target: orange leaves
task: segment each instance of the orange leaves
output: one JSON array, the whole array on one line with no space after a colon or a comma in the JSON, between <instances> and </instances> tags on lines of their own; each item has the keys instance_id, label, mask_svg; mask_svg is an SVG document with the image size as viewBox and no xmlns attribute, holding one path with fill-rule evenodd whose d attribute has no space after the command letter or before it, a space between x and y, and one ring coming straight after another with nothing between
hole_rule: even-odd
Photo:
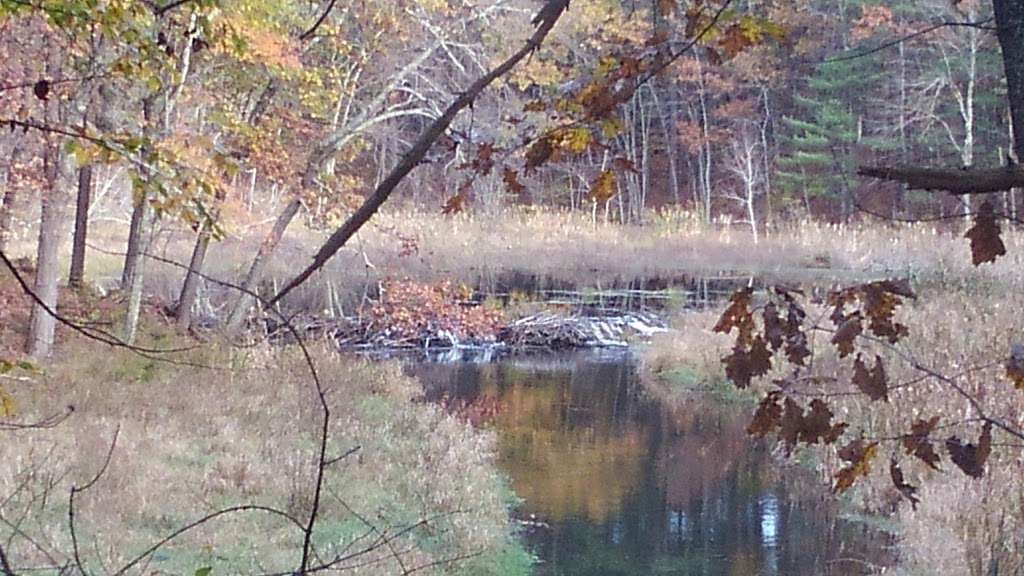
<instances>
[{"instance_id":1,"label":"orange leaves","mask_svg":"<svg viewBox=\"0 0 1024 576\"><path fill-rule=\"evenodd\" d=\"M862 16L855 22L851 31L851 36L856 42L868 38L878 29L892 23L893 19L893 13L891 9L881 5L875 6L866 5L862 7Z\"/></svg>"},{"instance_id":2,"label":"orange leaves","mask_svg":"<svg viewBox=\"0 0 1024 576\"><path fill-rule=\"evenodd\" d=\"M749 386L753 378L767 374L771 367L771 354L764 338L760 336L754 337L753 333L756 327L753 314L750 308L753 289L749 288L734 293L728 306L713 329L714 331L727 334L735 329L737 333L734 347L730 355L722 358L727 377L739 388L745 388Z\"/></svg>"},{"instance_id":3,"label":"orange leaves","mask_svg":"<svg viewBox=\"0 0 1024 576\"><path fill-rule=\"evenodd\" d=\"M762 310L763 335L755 335L757 325L752 307L753 288L747 288L733 293L730 303L713 329L716 332L728 334L736 329L735 345L730 355L721 359L726 368L726 375L738 388L745 388L749 386L753 378L767 374L771 370L773 354L783 348L788 361L800 367L811 354L807 344L807 337L803 329L803 320L807 316L790 291L782 288L774 289L780 303L769 301ZM780 305L785 306L787 310L785 322L781 317Z\"/></svg>"},{"instance_id":4,"label":"orange leaves","mask_svg":"<svg viewBox=\"0 0 1024 576\"><path fill-rule=\"evenodd\" d=\"M975 266L988 262L994 262L998 257L1006 254L1005 246L1000 236L1001 232L999 225L996 220L993 207L990 201L986 200L980 207L975 216L974 224L964 235L970 242L972 257L972 261Z\"/></svg>"},{"instance_id":5,"label":"orange leaves","mask_svg":"<svg viewBox=\"0 0 1024 576\"><path fill-rule=\"evenodd\" d=\"M488 142L479 145L477 151L477 155L469 162L461 166L470 168L478 174L485 175L490 173L493 168L494 164L493 156L495 151L494 143Z\"/></svg>"},{"instance_id":6,"label":"orange leaves","mask_svg":"<svg viewBox=\"0 0 1024 576\"><path fill-rule=\"evenodd\" d=\"M833 488L833 493L840 494L851 488L858 478L867 476L871 470L871 463L877 454L878 442L865 443L861 438L852 441L838 451L838 456L849 463L836 474L836 482Z\"/></svg>"},{"instance_id":7,"label":"orange leaves","mask_svg":"<svg viewBox=\"0 0 1024 576\"><path fill-rule=\"evenodd\" d=\"M603 170L590 184L589 197L598 203L606 203L616 194L615 185L615 173L609 170Z\"/></svg>"},{"instance_id":8,"label":"orange leaves","mask_svg":"<svg viewBox=\"0 0 1024 576\"><path fill-rule=\"evenodd\" d=\"M809 408L806 412L796 401L787 397L784 402L785 408L783 416L779 426L779 439L785 442L789 451L799 442L810 444L816 444L820 443L829 444L833 443L840 437L847 427L847 423L840 423L832 424L833 413L821 399L815 399L811 401Z\"/></svg>"},{"instance_id":9,"label":"orange leaves","mask_svg":"<svg viewBox=\"0 0 1024 576\"><path fill-rule=\"evenodd\" d=\"M854 369L853 384L873 401L883 400L888 402L888 387L884 368L881 357L876 355L875 366L869 370L861 359L859 353L854 363Z\"/></svg>"},{"instance_id":10,"label":"orange leaves","mask_svg":"<svg viewBox=\"0 0 1024 576\"><path fill-rule=\"evenodd\" d=\"M946 442L946 448L952 460L964 473L973 478L981 478L984 474L985 464L991 452L991 430L992 424L987 421L983 427L977 444L964 443L956 436L951 436Z\"/></svg>"},{"instance_id":11,"label":"orange leaves","mask_svg":"<svg viewBox=\"0 0 1024 576\"><path fill-rule=\"evenodd\" d=\"M461 301L467 298L467 288L446 281L432 284L406 280L389 282L383 287L380 300L370 311L372 322L371 328L385 333L390 339L408 339L413 340L432 337L442 331L450 332L461 339L466 338L488 339L493 337L504 323L502 312L478 306L463 306Z\"/></svg>"}]
</instances>

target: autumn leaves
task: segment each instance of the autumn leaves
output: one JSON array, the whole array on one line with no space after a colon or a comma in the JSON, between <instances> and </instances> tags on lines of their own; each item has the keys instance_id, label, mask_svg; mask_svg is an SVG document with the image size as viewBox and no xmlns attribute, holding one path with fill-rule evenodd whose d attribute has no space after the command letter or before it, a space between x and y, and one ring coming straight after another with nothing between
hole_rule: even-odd
<instances>
[{"instance_id":1,"label":"autumn leaves","mask_svg":"<svg viewBox=\"0 0 1024 576\"><path fill-rule=\"evenodd\" d=\"M909 333L908 327L896 320L897 312L907 299L917 298L907 281L883 281L854 285L813 299L796 289L780 287L756 295L752 287L734 293L713 331L734 335L733 349L722 359L727 377L740 389L773 372L779 373L763 396L747 429L751 435L775 434L788 453L798 446L841 444L835 453L843 464L834 476L833 491L841 494L870 473L875 462L886 447L890 447L889 476L896 491L913 505L918 504L917 487L907 483L900 460L908 456L937 471L941 466L940 445L954 465L971 478L982 478L991 453L993 428L1000 425L980 412L974 417L919 416L917 407L892 405L892 392L906 384L891 384L885 358L898 359L929 378L948 384L950 379L918 365L900 346ZM873 433L870 424L859 428L837 418L837 408L831 402L838 396L862 395L868 403L887 403L897 411L912 410L915 417L905 432L883 436ZM939 429L969 426L980 422L977 440L963 440L959 435L936 438ZM815 360L823 361L828 351L814 348L815 338L821 343L823 335L834 352L826 373L814 369ZM1007 376L1019 387L1024 379L1024 362L1012 359L1006 363ZM975 225L983 230L991 224L983 220Z\"/></svg>"}]
</instances>

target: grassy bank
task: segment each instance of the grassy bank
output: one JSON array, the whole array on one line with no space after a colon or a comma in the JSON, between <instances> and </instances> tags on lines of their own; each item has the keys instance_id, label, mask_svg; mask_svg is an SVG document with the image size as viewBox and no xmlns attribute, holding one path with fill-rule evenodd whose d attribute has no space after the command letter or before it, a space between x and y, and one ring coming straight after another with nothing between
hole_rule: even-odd
<instances>
[{"instance_id":1,"label":"grassy bank","mask_svg":"<svg viewBox=\"0 0 1024 576\"><path fill-rule=\"evenodd\" d=\"M909 575L939 574L980 576L1024 573L1024 450L1013 438L996 433L987 475L977 480L966 476L951 463L941 443L952 434L977 443L978 422L937 430L937 450L942 455L941 471L933 471L911 457L902 464L909 483L920 488L916 509L900 498L889 475L888 455L906 459L898 442L883 443L872 473L841 498L851 516L881 518L883 523L896 525L900 560L897 573ZM977 398L985 411L1019 427L1024 425L1024 394L1006 379L1003 366L1010 347L1024 332L1024 318L1018 313L1024 306L1024 281L998 267L921 280L915 285L919 298L900 309L898 319L908 325L911 334L901 346L934 371L954 377L960 386ZM818 336L813 374L837 377L834 382L819 385L839 419L851 423L854 430L867 427L869 436L884 438L902 435L916 419L942 415L944 423L954 423L975 415L969 404L948 385L933 379L922 380L911 366L885 355L890 389L890 403L872 402L862 396L851 394L849 360L841 364L827 338ZM732 396L719 359L728 353L732 340L712 332L718 312L686 313L675 320L680 332L666 336L645 351L645 364L652 390L671 401L685 401L696 390L727 398ZM846 464L838 458L835 447L799 449L790 461L812 462L823 484L831 484L837 471ZM771 379L783 375L777 370L763 379L760 390L769 388Z\"/></svg>"},{"instance_id":2,"label":"grassy bank","mask_svg":"<svg viewBox=\"0 0 1024 576\"><path fill-rule=\"evenodd\" d=\"M88 570L110 572L167 535L204 515L233 506L267 506L303 523L311 513L321 412L308 372L298 349L231 349L209 344L176 359L215 368L172 365L76 338L66 338L56 359L39 373L16 370L0 380L0 385L15 400L14 414L4 421L35 422L74 407L67 419L48 429L0 430L0 541L12 565L20 568L58 566L74 562L68 522L69 493L103 471L96 484L76 496L76 524L81 560ZM315 346L313 350L331 411L328 455L352 454L328 466L313 543L316 564L347 556L339 565L354 574L400 573L416 569L427 574L528 574L531 560L514 536L507 510L512 496L495 467L494 439L420 400L420 387L393 365L367 362ZM288 572L297 568L304 534L289 518L257 510L225 515L170 541L128 573L190 574L209 566L212 574ZM150 317L144 346L194 345L161 328Z\"/></svg>"}]
</instances>

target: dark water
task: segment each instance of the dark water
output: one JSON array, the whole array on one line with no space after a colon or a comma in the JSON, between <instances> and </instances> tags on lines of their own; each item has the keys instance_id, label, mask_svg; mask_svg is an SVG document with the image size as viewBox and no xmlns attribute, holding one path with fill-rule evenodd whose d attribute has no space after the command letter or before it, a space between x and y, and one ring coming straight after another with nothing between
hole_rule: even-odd
<instances>
[{"instance_id":1,"label":"dark water","mask_svg":"<svg viewBox=\"0 0 1024 576\"><path fill-rule=\"evenodd\" d=\"M629 353L580 354L506 359L494 362L416 363L410 369L427 384L427 396L479 425L494 428L499 438L500 464L523 501L517 513L526 526L524 536L539 559L539 575L772 575L865 574L867 564L881 562L879 539L837 519L817 483L771 464L766 445L753 441L743 432L749 409L702 400L671 408L644 393Z\"/></svg>"}]
</instances>

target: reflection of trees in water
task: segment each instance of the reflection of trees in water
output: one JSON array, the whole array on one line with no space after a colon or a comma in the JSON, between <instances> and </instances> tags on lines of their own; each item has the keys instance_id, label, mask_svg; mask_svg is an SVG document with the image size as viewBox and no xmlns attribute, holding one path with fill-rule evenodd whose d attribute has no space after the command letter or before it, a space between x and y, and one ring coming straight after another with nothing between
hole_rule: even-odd
<instances>
[{"instance_id":1,"label":"reflection of trees in water","mask_svg":"<svg viewBox=\"0 0 1024 576\"><path fill-rule=\"evenodd\" d=\"M508 365L498 368L481 381L481 393L499 395L502 408L495 423L500 436L502 466L510 476L513 488L529 505L530 510L548 521L559 522L572 516L600 524L621 510L625 498L637 489L643 474L643 461L648 441L646 431L631 418L636 390L630 391L623 380L628 377L628 366L612 364L583 364L566 370L527 370Z\"/></svg>"},{"instance_id":2,"label":"reflection of trees in water","mask_svg":"<svg viewBox=\"0 0 1024 576\"><path fill-rule=\"evenodd\" d=\"M839 536L847 536L821 501L805 502L812 490L784 490L788 483L777 482L765 451L746 436L744 411L698 401L669 410L642 394L633 368L626 362L562 361L555 363L460 364L424 377L428 382L446 383L428 392L428 398L442 394L500 406L492 422L499 436L501 466L509 475L514 491L526 501L524 509L552 525L530 535L550 574L648 574L652 573L717 574L861 574L861 564L828 562L838 556L865 557L867 538L850 538L841 550Z\"/></svg>"}]
</instances>

